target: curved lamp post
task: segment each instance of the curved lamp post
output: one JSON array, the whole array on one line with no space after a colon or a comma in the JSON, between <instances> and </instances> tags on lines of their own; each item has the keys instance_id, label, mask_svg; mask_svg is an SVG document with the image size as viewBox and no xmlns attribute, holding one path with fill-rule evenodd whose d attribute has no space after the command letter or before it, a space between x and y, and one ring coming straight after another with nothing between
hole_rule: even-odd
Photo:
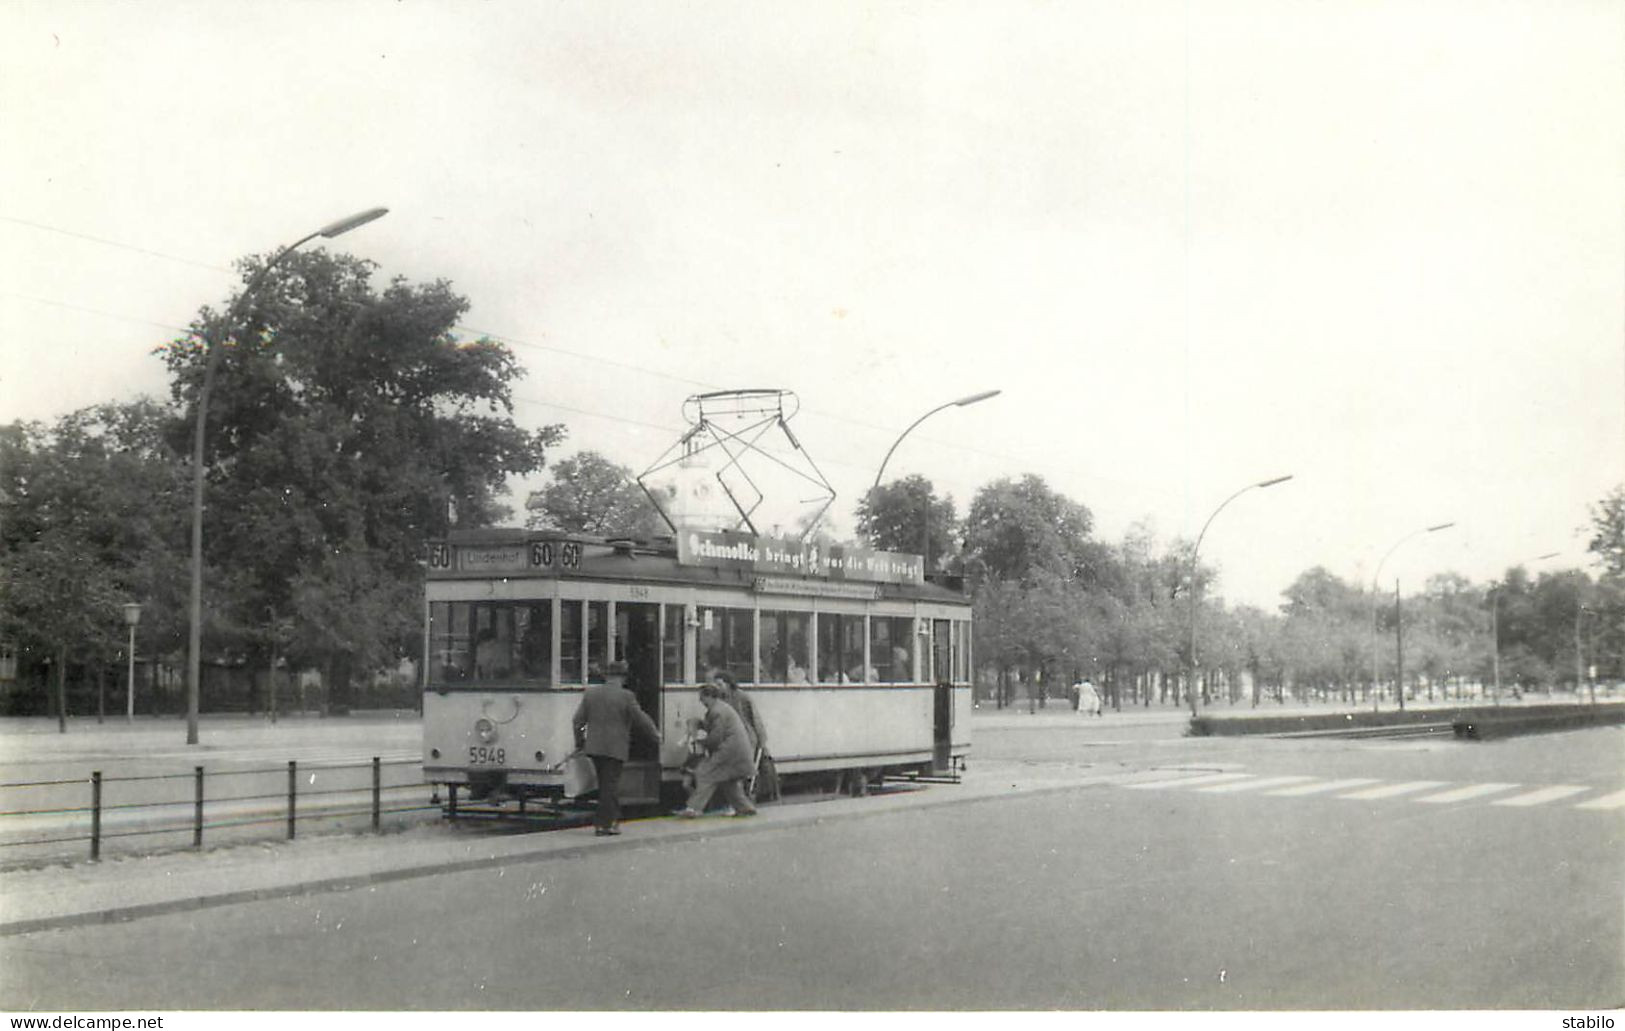
<instances>
[{"instance_id":1,"label":"curved lamp post","mask_svg":"<svg viewBox=\"0 0 1625 1031\"><path fill-rule=\"evenodd\" d=\"M1204 524L1192 549L1189 578L1191 599L1190 634L1191 679L1186 688L1193 719L1197 714L1197 683L1199 666L1196 647L1198 618L1197 559L1202 540L1214 520L1224 508L1242 494L1254 489L1266 488L1293 479L1293 473L1263 481L1248 484L1231 495L1215 509Z\"/></svg>"},{"instance_id":2,"label":"curved lamp post","mask_svg":"<svg viewBox=\"0 0 1625 1031\"><path fill-rule=\"evenodd\" d=\"M964 407L989 399L1000 394L1002 390L994 389L967 396L939 405L918 418L901 433L888 450L880 466L871 490L879 487L885 468L896 449L912 430L933 415L949 407ZM928 568L930 496L928 491L925 499L926 509L922 533L924 544L922 556L923 568Z\"/></svg>"},{"instance_id":3,"label":"curved lamp post","mask_svg":"<svg viewBox=\"0 0 1625 1031\"><path fill-rule=\"evenodd\" d=\"M205 332L206 356L202 383L199 388L194 429L190 599L187 680L187 744L197 744L200 688L200 664L202 589L202 531L206 419L210 394L223 340L231 334L237 319L256 290L279 264L300 246L318 237L333 238L384 216L389 210L378 206L329 224L284 247L253 275L214 332Z\"/></svg>"},{"instance_id":4,"label":"curved lamp post","mask_svg":"<svg viewBox=\"0 0 1625 1031\"><path fill-rule=\"evenodd\" d=\"M1494 692L1492 704L1498 707L1501 694L1499 643L1498 609L1504 583L1496 583L1489 590L1492 602L1491 612L1492 618L1492 659ZM1525 561L1536 562L1555 557L1560 553L1550 552ZM1521 561L1517 566L1523 566Z\"/></svg>"},{"instance_id":5,"label":"curved lamp post","mask_svg":"<svg viewBox=\"0 0 1625 1031\"><path fill-rule=\"evenodd\" d=\"M1371 653L1372 657L1372 689L1373 711L1377 710L1379 704L1377 640L1377 601L1381 569L1388 559L1401 545L1418 536L1443 530L1454 526L1454 521L1422 528L1402 538L1387 551L1379 562L1373 580ZM1404 710L1403 685L1399 682L1400 677L1396 675L1396 698L1399 710ZM1398 626L1399 608L1398 582L1396 578L1396 631Z\"/></svg>"},{"instance_id":6,"label":"curved lamp post","mask_svg":"<svg viewBox=\"0 0 1625 1031\"><path fill-rule=\"evenodd\" d=\"M900 434L888 450L877 473L872 489L879 486L886 466L890 458L902 441L915 428L931 416L949 407L961 407L971 405L998 395L1003 391L995 389L971 395L948 402L930 410L920 417Z\"/></svg>"}]
</instances>

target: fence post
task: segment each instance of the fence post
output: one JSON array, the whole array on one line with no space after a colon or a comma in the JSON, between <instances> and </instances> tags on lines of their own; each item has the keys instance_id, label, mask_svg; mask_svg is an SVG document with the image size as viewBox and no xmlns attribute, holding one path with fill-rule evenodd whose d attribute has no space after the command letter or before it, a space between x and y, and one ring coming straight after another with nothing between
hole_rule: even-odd
<instances>
[{"instance_id":1,"label":"fence post","mask_svg":"<svg viewBox=\"0 0 1625 1031\"><path fill-rule=\"evenodd\" d=\"M372 771L372 828L375 833L380 830L381 804L381 774L380 757L374 756L371 761Z\"/></svg>"},{"instance_id":2,"label":"fence post","mask_svg":"<svg viewBox=\"0 0 1625 1031\"><path fill-rule=\"evenodd\" d=\"M294 840L296 832L296 820L297 766L296 761L290 760L288 764L288 799L287 836L289 840Z\"/></svg>"},{"instance_id":3,"label":"fence post","mask_svg":"<svg viewBox=\"0 0 1625 1031\"><path fill-rule=\"evenodd\" d=\"M102 783L102 771L93 771L91 780L92 788L92 815L90 857L93 862L99 860L101 827Z\"/></svg>"},{"instance_id":4,"label":"fence post","mask_svg":"<svg viewBox=\"0 0 1625 1031\"><path fill-rule=\"evenodd\" d=\"M194 809L193 846L200 849L202 845L203 833L204 787L204 767L200 765L194 767L195 785L195 802Z\"/></svg>"}]
</instances>

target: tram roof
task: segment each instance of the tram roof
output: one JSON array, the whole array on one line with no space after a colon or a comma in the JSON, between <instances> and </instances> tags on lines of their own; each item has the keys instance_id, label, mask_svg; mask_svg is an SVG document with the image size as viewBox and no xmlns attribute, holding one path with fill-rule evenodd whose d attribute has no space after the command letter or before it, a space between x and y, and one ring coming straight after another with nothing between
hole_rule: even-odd
<instances>
[{"instance_id":1,"label":"tram roof","mask_svg":"<svg viewBox=\"0 0 1625 1031\"><path fill-rule=\"evenodd\" d=\"M680 564L675 541L671 537L647 541L515 528L455 530L429 543L449 545L453 549L523 547L544 542L581 544L580 567L567 570L503 570L475 571L459 568L455 560L446 568L429 568L430 579L448 580L527 576L567 579L633 581L680 585L729 587L749 591L761 574L749 569ZM842 581L834 582L863 583L878 588L877 598L967 604L969 600L958 577L940 577L917 583ZM818 593L817 585L832 582L827 577L774 573L772 579L805 582L809 596Z\"/></svg>"}]
</instances>

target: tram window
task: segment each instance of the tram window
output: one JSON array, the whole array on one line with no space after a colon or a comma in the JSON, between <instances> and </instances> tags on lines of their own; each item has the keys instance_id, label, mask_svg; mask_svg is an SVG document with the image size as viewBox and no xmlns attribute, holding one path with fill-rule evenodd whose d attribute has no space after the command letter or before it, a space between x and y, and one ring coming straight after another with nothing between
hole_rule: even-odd
<instances>
[{"instance_id":1,"label":"tram window","mask_svg":"<svg viewBox=\"0 0 1625 1031\"><path fill-rule=\"evenodd\" d=\"M913 681L913 619L909 617L876 617L871 620L871 657L878 681L885 683L900 683Z\"/></svg>"},{"instance_id":2,"label":"tram window","mask_svg":"<svg viewBox=\"0 0 1625 1031\"><path fill-rule=\"evenodd\" d=\"M808 667L808 651L810 614L798 612L762 611L761 617L760 644L761 648L760 667L763 681L770 683L809 684Z\"/></svg>"},{"instance_id":3,"label":"tram window","mask_svg":"<svg viewBox=\"0 0 1625 1031\"><path fill-rule=\"evenodd\" d=\"M703 672L720 669L728 671L741 683L754 683L754 651L753 610L737 608L701 607L699 611L701 623L699 632L698 655Z\"/></svg>"},{"instance_id":4,"label":"tram window","mask_svg":"<svg viewBox=\"0 0 1625 1031\"><path fill-rule=\"evenodd\" d=\"M871 629L871 656L877 675L875 679L881 682L894 682L897 678L893 675L892 622L889 618L877 617L872 620Z\"/></svg>"},{"instance_id":5,"label":"tram window","mask_svg":"<svg viewBox=\"0 0 1625 1031\"><path fill-rule=\"evenodd\" d=\"M954 620L954 683L964 683L970 679L970 623L966 620Z\"/></svg>"},{"instance_id":6,"label":"tram window","mask_svg":"<svg viewBox=\"0 0 1625 1031\"><path fill-rule=\"evenodd\" d=\"M550 684L551 640L551 606L549 602L497 603L437 602L430 606L430 683L464 682Z\"/></svg>"},{"instance_id":7,"label":"tram window","mask_svg":"<svg viewBox=\"0 0 1625 1031\"><path fill-rule=\"evenodd\" d=\"M934 683L952 679L951 664L952 649L951 624L949 620L933 620L932 625L931 648L931 668L927 679Z\"/></svg>"},{"instance_id":8,"label":"tram window","mask_svg":"<svg viewBox=\"0 0 1625 1031\"><path fill-rule=\"evenodd\" d=\"M549 682L551 678L552 636L551 602L532 602L520 605L517 609L518 673L523 680Z\"/></svg>"},{"instance_id":9,"label":"tram window","mask_svg":"<svg viewBox=\"0 0 1625 1031\"><path fill-rule=\"evenodd\" d=\"M664 628L662 648L662 676L665 683L682 683L684 678L685 606L668 604L664 608Z\"/></svg>"},{"instance_id":10,"label":"tram window","mask_svg":"<svg viewBox=\"0 0 1625 1031\"><path fill-rule=\"evenodd\" d=\"M864 616L820 613L818 617L818 682L823 683L865 683L864 652Z\"/></svg>"},{"instance_id":11,"label":"tram window","mask_svg":"<svg viewBox=\"0 0 1625 1031\"><path fill-rule=\"evenodd\" d=\"M576 600L560 601L560 647L561 681L565 683L583 683L582 638L583 602Z\"/></svg>"},{"instance_id":12,"label":"tram window","mask_svg":"<svg viewBox=\"0 0 1625 1031\"><path fill-rule=\"evenodd\" d=\"M604 601L588 602L587 664L589 682L596 682L601 680L608 661L607 651L608 643L608 603Z\"/></svg>"},{"instance_id":13,"label":"tram window","mask_svg":"<svg viewBox=\"0 0 1625 1031\"><path fill-rule=\"evenodd\" d=\"M513 606L505 605L474 605L475 642L474 649L474 670L476 679L482 681L505 681L513 679L515 642Z\"/></svg>"},{"instance_id":14,"label":"tram window","mask_svg":"<svg viewBox=\"0 0 1625 1031\"><path fill-rule=\"evenodd\" d=\"M429 681L441 683L466 680L472 667L469 651L470 639L468 624L469 605L437 602L430 605L430 662Z\"/></svg>"}]
</instances>

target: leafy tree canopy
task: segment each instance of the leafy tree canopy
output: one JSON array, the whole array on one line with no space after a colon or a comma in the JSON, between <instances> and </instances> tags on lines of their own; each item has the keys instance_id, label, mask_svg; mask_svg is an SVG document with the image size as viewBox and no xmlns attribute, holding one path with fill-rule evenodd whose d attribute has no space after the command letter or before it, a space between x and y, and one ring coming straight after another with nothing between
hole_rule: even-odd
<instances>
[{"instance_id":1,"label":"leafy tree canopy","mask_svg":"<svg viewBox=\"0 0 1625 1031\"><path fill-rule=\"evenodd\" d=\"M650 538L670 532L629 469L613 462L598 452L588 450L554 464L551 483L529 497L527 526L610 537Z\"/></svg>"},{"instance_id":2,"label":"leafy tree canopy","mask_svg":"<svg viewBox=\"0 0 1625 1031\"><path fill-rule=\"evenodd\" d=\"M132 600L144 606L142 634L149 647L168 648L180 638L177 604L185 574L176 557L183 537L187 495L183 468L165 440L169 414L149 400L103 405L71 413L49 427L27 422L0 427L0 593L0 636L13 636L25 651L52 654L65 647L77 658L87 653L108 654L122 646L125 633L121 605Z\"/></svg>"},{"instance_id":3,"label":"leafy tree canopy","mask_svg":"<svg viewBox=\"0 0 1625 1031\"><path fill-rule=\"evenodd\" d=\"M965 533L967 568L976 576L1031 581L1046 573L1069 580L1086 579L1103 556L1089 536L1094 522L1088 508L1052 490L1040 476L1028 473L1018 480L1002 478L978 490L966 518Z\"/></svg>"},{"instance_id":4,"label":"leafy tree canopy","mask_svg":"<svg viewBox=\"0 0 1625 1031\"><path fill-rule=\"evenodd\" d=\"M859 502L856 509L858 533L874 548L918 555L928 546L931 571L942 568L957 554L956 540L958 523L955 504L951 496L937 496L929 479L917 474L872 488Z\"/></svg>"},{"instance_id":5,"label":"leafy tree canopy","mask_svg":"<svg viewBox=\"0 0 1625 1031\"><path fill-rule=\"evenodd\" d=\"M303 660L366 668L388 661L405 648L418 619L412 602L424 540L454 526L486 526L508 515L501 501L508 477L536 472L564 432L557 425L530 432L512 421L512 385L524 372L505 346L489 340L460 342L453 329L469 304L443 281L413 285L397 277L379 291L372 283L372 263L315 250L290 256L247 301L234 328L206 308L193 325L193 334L162 349L177 404L191 410L203 378L207 336L223 340L209 411L207 558L214 567L229 568L233 609L225 614L248 647L255 632L295 615ZM177 445L190 435L190 412L171 429ZM242 262L245 282L266 259ZM344 618L369 611L377 618Z\"/></svg>"},{"instance_id":6,"label":"leafy tree canopy","mask_svg":"<svg viewBox=\"0 0 1625 1031\"><path fill-rule=\"evenodd\" d=\"M1625 484L1612 491L1592 508L1592 536L1588 544L1588 550L1598 555L1603 563L1606 575L1612 577L1625 577Z\"/></svg>"}]
</instances>

